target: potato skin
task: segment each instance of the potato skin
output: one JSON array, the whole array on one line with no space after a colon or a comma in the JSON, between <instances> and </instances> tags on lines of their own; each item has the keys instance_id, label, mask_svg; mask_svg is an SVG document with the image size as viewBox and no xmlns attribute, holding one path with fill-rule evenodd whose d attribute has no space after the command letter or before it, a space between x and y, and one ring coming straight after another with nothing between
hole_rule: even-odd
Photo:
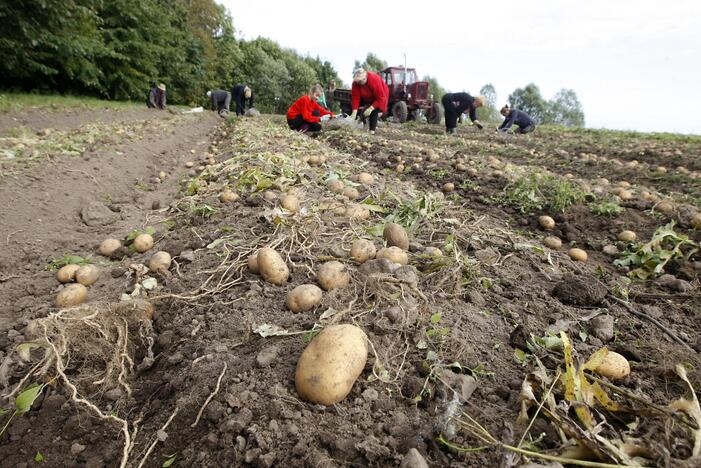
<instances>
[{"instance_id":1,"label":"potato skin","mask_svg":"<svg viewBox=\"0 0 701 468\"><path fill-rule=\"evenodd\" d=\"M257 274L259 273L259 269L258 265L257 258L258 253L257 252L249 256L247 264L250 271Z\"/></svg>"},{"instance_id":2,"label":"potato skin","mask_svg":"<svg viewBox=\"0 0 701 468\"><path fill-rule=\"evenodd\" d=\"M405 229L401 225L394 223L387 223L383 231L383 236L386 241L388 246L394 246L398 247L403 250L408 250L409 246L409 239Z\"/></svg>"},{"instance_id":3,"label":"potato skin","mask_svg":"<svg viewBox=\"0 0 701 468\"><path fill-rule=\"evenodd\" d=\"M134 239L133 244L136 251L142 253L147 251L152 248L154 243L153 238L150 234L140 234Z\"/></svg>"},{"instance_id":4,"label":"potato skin","mask_svg":"<svg viewBox=\"0 0 701 468\"><path fill-rule=\"evenodd\" d=\"M287 195L282 198L281 203L281 207L291 212L298 212L300 207L299 199L293 195Z\"/></svg>"},{"instance_id":5,"label":"potato skin","mask_svg":"<svg viewBox=\"0 0 701 468\"><path fill-rule=\"evenodd\" d=\"M75 273L81 266L73 264L68 264L59 269L56 276L59 282L63 283L67 283L75 280Z\"/></svg>"},{"instance_id":6,"label":"potato skin","mask_svg":"<svg viewBox=\"0 0 701 468\"><path fill-rule=\"evenodd\" d=\"M369 173L365 172L362 172L358 174L357 178L358 182L362 184L367 186L372 184L374 180L373 176Z\"/></svg>"},{"instance_id":7,"label":"potato skin","mask_svg":"<svg viewBox=\"0 0 701 468\"><path fill-rule=\"evenodd\" d=\"M237 201L239 199L239 195L235 192L230 189L227 188L222 191L219 196L219 200L223 203L229 203Z\"/></svg>"},{"instance_id":8,"label":"potato skin","mask_svg":"<svg viewBox=\"0 0 701 468\"><path fill-rule=\"evenodd\" d=\"M87 298L87 289L84 285L77 283L67 286L59 292L56 298L56 305L60 308L66 308L78 305L84 302Z\"/></svg>"},{"instance_id":9,"label":"potato skin","mask_svg":"<svg viewBox=\"0 0 701 468\"><path fill-rule=\"evenodd\" d=\"M99 278L101 273L100 269L96 266L91 264L80 266L80 268L75 272L75 281L85 286L89 286L95 283Z\"/></svg>"},{"instance_id":10,"label":"potato skin","mask_svg":"<svg viewBox=\"0 0 701 468\"><path fill-rule=\"evenodd\" d=\"M552 217L548 216L541 216L538 218L538 222L541 227L546 230L553 230L555 226L555 222Z\"/></svg>"},{"instance_id":11,"label":"potato skin","mask_svg":"<svg viewBox=\"0 0 701 468\"><path fill-rule=\"evenodd\" d=\"M343 263L336 261L330 261L321 265L317 273L317 279L322 288L327 291L338 288L345 288L350 283L350 276L346 269L345 265Z\"/></svg>"},{"instance_id":12,"label":"potato skin","mask_svg":"<svg viewBox=\"0 0 701 468\"><path fill-rule=\"evenodd\" d=\"M609 351L600 365L593 371L612 380L621 380L626 378L630 373L630 366L628 360L623 356L618 353L611 351Z\"/></svg>"},{"instance_id":13,"label":"potato skin","mask_svg":"<svg viewBox=\"0 0 701 468\"><path fill-rule=\"evenodd\" d=\"M359 204L348 204L345 210L344 215L350 219L356 219L365 220L369 218L370 214L368 209Z\"/></svg>"},{"instance_id":14,"label":"potato skin","mask_svg":"<svg viewBox=\"0 0 701 468\"><path fill-rule=\"evenodd\" d=\"M408 256L406 252L398 247L393 246L380 249L376 254L376 258L379 259L383 258L402 265L408 265Z\"/></svg>"},{"instance_id":15,"label":"potato skin","mask_svg":"<svg viewBox=\"0 0 701 468\"><path fill-rule=\"evenodd\" d=\"M359 193L357 189L353 187L346 187L343 191L342 193L344 197L348 198L350 200L354 200L358 198L359 197Z\"/></svg>"},{"instance_id":16,"label":"potato skin","mask_svg":"<svg viewBox=\"0 0 701 468\"><path fill-rule=\"evenodd\" d=\"M558 249L562 246L562 242L560 238L555 236L548 236L543 240L544 245L552 249Z\"/></svg>"},{"instance_id":17,"label":"potato skin","mask_svg":"<svg viewBox=\"0 0 701 468\"><path fill-rule=\"evenodd\" d=\"M330 191L338 194L342 193L345 188L345 186L342 181L341 181L337 179L332 179L327 182L327 187Z\"/></svg>"},{"instance_id":18,"label":"potato skin","mask_svg":"<svg viewBox=\"0 0 701 468\"><path fill-rule=\"evenodd\" d=\"M313 284L303 284L295 288L288 292L286 300L286 304L289 309L294 312L305 312L310 310L319 305L322 299L322 290L317 286Z\"/></svg>"},{"instance_id":19,"label":"potato skin","mask_svg":"<svg viewBox=\"0 0 701 468\"><path fill-rule=\"evenodd\" d=\"M617 239L623 242L631 242L635 240L636 240L637 236L635 232L628 230L627 230L620 232Z\"/></svg>"},{"instance_id":20,"label":"potato skin","mask_svg":"<svg viewBox=\"0 0 701 468\"><path fill-rule=\"evenodd\" d=\"M164 251L158 251L150 258L148 266L151 271L156 272L162 273L168 270L171 264L172 258L168 252Z\"/></svg>"},{"instance_id":21,"label":"potato skin","mask_svg":"<svg viewBox=\"0 0 701 468\"><path fill-rule=\"evenodd\" d=\"M352 258L359 263L363 263L366 261L375 257L377 251L375 245L371 241L364 239L358 239L353 242L351 249L351 258Z\"/></svg>"},{"instance_id":22,"label":"potato skin","mask_svg":"<svg viewBox=\"0 0 701 468\"><path fill-rule=\"evenodd\" d=\"M106 257L110 257L115 251L122 247L122 243L117 239L111 238L106 239L100 244L99 251L100 254Z\"/></svg>"},{"instance_id":23,"label":"potato skin","mask_svg":"<svg viewBox=\"0 0 701 468\"><path fill-rule=\"evenodd\" d=\"M364 332L358 327L348 324L328 326L312 340L299 358L295 374L295 383L298 394L304 399L317 404L329 405L340 402L347 396L355 382L362 372L367 360L368 349L367 342Z\"/></svg>"},{"instance_id":24,"label":"potato skin","mask_svg":"<svg viewBox=\"0 0 701 468\"><path fill-rule=\"evenodd\" d=\"M577 248L571 248L568 252L568 254L572 260L580 262L586 262L588 259L588 255L584 250Z\"/></svg>"},{"instance_id":25,"label":"potato skin","mask_svg":"<svg viewBox=\"0 0 701 468\"><path fill-rule=\"evenodd\" d=\"M286 264L278 252L271 248L265 248L258 250L257 259L258 268L262 277L267 281L273 284L280 285L285 283L289 276L289 270Z\"/></svg>"}]
</instances>

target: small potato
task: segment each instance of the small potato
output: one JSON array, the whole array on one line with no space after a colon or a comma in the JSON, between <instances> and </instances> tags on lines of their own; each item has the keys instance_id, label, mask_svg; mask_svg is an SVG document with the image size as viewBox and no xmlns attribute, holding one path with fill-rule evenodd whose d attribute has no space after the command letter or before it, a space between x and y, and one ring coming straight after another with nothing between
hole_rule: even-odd
<instances>
[{"instance_id":1,"label":"small potato","mask_svg":"<svg viewBox=\"0 0 701 468\"><path fill-rule=\"evenodd\" d=\"M298 198L296 196L287 194L283 197L281 201L281 205L284 209L294 213L298 212L300 207L300 203Z\"/></svg>"},{"instance_id":2,"label":"small potato","mask_svg":"<svg viewBox=\"0 0 701 468\"><path fill-rule=\"evenodd\" d=\"M312 309L321 303L322 297L322 290L317 286L313 284L306 284L298 286L287 293L286 303L287 307L293 312L305 312Z\"/></svg>"},{"instance_id":3,"label":"small potato","mask_svg":"<svg viewBox=\"0 0 701 468\"><path fill-rule=\"evenodd\" d=\"M321 265L317 273L317 279L322 288L327 291L338 288L343 288L347 287L350 281L350 276L344 264L337 261L330 261Z\"/></svg>"},{"instance_id":4,"label":"small potato","mask_svg":"<svg viewBox=\"0 0 701 468\"><path fill-rule=\"evenodd\" d=\"M603 362L593 371L612 380L621 380L626 378L630 373L630 366L628 360L623 356L618 353L611 351L609 351L606 355Z\"/></svg>"},{"instance_id":5,"label":"small potato","mask_svg":"<svg viewBox=\"0 0 701 468\"><path fill-rule=\"evenodd\" d=\"M87 298L87 289L84 285L76 283L67 286L59 292L56 298L56 305L60 308L66 308L78 305L84 302Z\"/></svg>"},{"instance_id":6,"label":"small potato","mask_svg":"<svg viewBox=\"0 0 701 468\"><path fill-rule=\"evenodd\" d=\"M630 190L622 189L617 195L620 199L625 201L629 200L633 200L634 196Z\"/></svg>"},{"instance_id":7,"label":"small potato","mask_svg":"<svg viewBox=\"0 0 701 468\"><path fill-rule=\"evenodd\" d=\"M75 280L75 273L81 266L73 264L68 264L59 269L57 273L57 278L59 282L63 283L67 283Z\"/></svg>"},{"instance_id":8,"label":"small potato","mask_svg":"<svg viewBox=\"0 0 701 468\"><path fill-rule=\"evenodd\" d=\"M231 203L236 201L239 199L239 195L237 193L232 190L227 188L228 189L224 189L219 195L219 198L220 202L225 203Z\"/></svg>"},{"instance_id":9,"label":"small potato","mask_svg":"<svg viewBox=\"0 0 701 468\"><path fill-rule=\"evenodd\" d=\"M655 206L654 209L668 216L670 216L674 213L675 209L674 205L670 202L664 201L662 201Z\"/></svg>"},{"instance_id":10,"label":"small potato","mask_svg":"<svg viewBox=\"0 0 701 468\"><path fill-rule=\"evenodd\" d=\"M555 222L553 218L549 216L541 216L538 218L538 222L541 227L546 230L553 230L555 227Z\"/></svg>"},{"instance_id":11,"label":"small potato","mask_svg":"<svg viewBox=\"0 0 701 468\"><path fill-rule=\"evenodd\" d=\"M186 169L187 168L191 168L194 167L195 163L192 161L187 161L185 164Z\"/></svg>"},{"instance_id":12,"label":"small potato","mask_svg":"<svg viewBox=\"0 0 701 468\"><path fill-rule=\"evenodd\" d=\"M423 254L432 257L439 257L443 256L443 255L442 251L438 248L429 246L424 249Z\"/></svg>"},{"instance_id":13,"label":"small potato","mask_svg":"<svg viewBox=\"0 0 701 468\"><path fill-rule=\"evenodd\" d=\"M353 187L346 187L343 191L342 193L344 197L348 198L350 200L354 200L360 197L358 190Z\"/></svg>"},{"instance_id":14,"label":"small potato","mask_svg":"<svg viewBox=\"0 0 701 468\"><path fill-rule=\"evenodd\" d=\"M141 253L145 252L149 250L153 247L154 242L153 237L149 234L144 233L139 235L134 239L133 244L136 251Z\"/></svg>"},{"instance_id":15,"label":"small potato","mask_svg":"<svg viewBox=\"0 0 701 468\"><path fill-rule=\"evenodd\" d=\"M357 179L359 183L368 186L366 185L370 185L373 183L374 179L372 175L366 172L360 172L362 173L358 174Z\"/></svg>"},{"instance_id":16,"label":"small potato","mask_svg":"<svg viewBox=\"0 0 701 468\"><path fill-rule=\"evenodd\" d=\"M342 401L352 389L353 385L364 369L367 360L368 348L366 336L360 328L349 324L327 326L312 340L303 352L298 361L295 374L295 383L296 389L301 398L316 404L331 405Z\"/></svg>"},{"instance_id":17,"label":"small potato","mask_svg":"<svg viewBox=\"0 0 701 468\"><path fill-rule=\"evenodd\" d=\"M111 238L106 239L100 244L99 251L100 254L106 257L110 257L113 253L122 247L122 243L117 239Z\"/></svg>"},{"instance_id":18,"label":"small potato","mask_svg":"<svg viewBox=\"0 0 701 468\"><path fill-rule=\"evenodd\" d=\"M285 283L289 276L289 270L283 259L278 252L271 248L266 247L259 250L257 254L257 263L261 276L267 281L273 284L280 285Z\"/></svg>"},{"instance_id":19,"label":"small potato","mask_svg":"<svg viewBox=\"0 0 701 468\"><path fill-rule=\"evenodd\" d=\"M345 209L344 216L350 219L358 219L363 220L368 219L370 215L370 211L366 208L361 205L357 204L349 204Z\"/></svg>"},{"instance_id":20,"label":"small potato","mask_svg":"<svg viewBox=\"0 0 701 468\"><path fill-rule=\"evenodd\" d=\"M625 230L618 234L618 240L622 241L623 242L631 242L635 240L636 240L637 236L635 232L629 230Z\"/></svg>"},{"instance_id":21,"label":"small potato","mask_svg":"<svg viewBox=\"0 0 701 468\"><path fill-rule=\"evenodd\" d=\"M386 241L388 246L394 246L398 247L403 250L409 250L409 240L408 235L406 231L401 225L394 223L387 223L383 231L383 236Z\"/></svg>"},{"instance_id":22,"label":"small potato","mask_svg":"<svg viewBox=\"0 0 701 468\"><path fill-rule=\"evenodd\" d=\"M269 202L275 202L278 198L277 194L274 192L269 190L265 190L267 191L263 192L263 199Z\"/></svg>"},{"instance_id":23,"label":"small potato","mask_svg":"<svg viewBox=\"0 0 701 468\"><path fill-rule=\"evenodd\" d=\"M96 266L91 264L80 266L80 268L75 272L75 281L85 286L89 286L95 283L99 278L101 273L100 269Z\"/></svg>"},{"instance_id":24,"label":"small potato","mask_svg":"<svg viewBox=\"0 0 701 468\"><path fill-rule=\"evenodd\" d=\"M321 163L322 162L320 157L318 156L311 156L307 159L307 163L310 165L317 165Z\"/></svg>"},{"instance_id":25,"label":"small potato","mask_svg":"<svg viewBox=\"0 0 701 468\"><path fill-rule=\"evenodd\" d=\"M341 181L337 179L332 179L327 182L327 187L331 192L335 193L340 194L344 191L345 187L345 186L342 181Z\"/></svg>"},{"instance_id":26,"label":"small potato","mask_svg":"<svg viewBox=\"0 0 701 468\"><path fill-rule=\"evenodd\" d=\"M376 248L374 244L370 241L365 239L358 239L353 242L351 249L351 256L355 261L359 263L363 263L368 260L374 258L376 254Z\"/></svg>"},{"instance_id":27,"label":"small potato","mask_svg":"<svg viewBox=\"0 0 701 468\"><path fill-rule=\"evenodd\" d=\"M561 248L562 244L562 242L560 238L555 236L548 236L543 240L543 244L549 248L556 250L557 249Z\"/></svg>"},{"instance_id":28,"label":"small potato","mask_svg":"<svg viewBox=\"0 0 701 468\"><path fill-rule=\"evenodd\" d=\"M258 264L257 259L257 252L249 256L247 263L249 270L254 273L258 274L259 272Z\"/></svg>"},{"instance_id":29,"label":"small potato","mask_svg":"<svg viewBox=\"0 0 701 468\"><path fill-rule=\"evenodd\" d=\"M585 262L588 260L588 256L586 252L584 250L577 248L571 248L568 252L568 254L572 260L580 262Z\"/></svg>"},{"instance_id":30,"label":"small potato","mask_svg":"<svg viewBox=\"0 0 701 468\"><path fill-rule=\"evenodd\" d=\"M453 192L455 188L455 187L454 183L448 182L450 183L445 183L442 187L442 191L448 193Z\"/></svg>"},{"instance_id":31,"label":"small potato","mask_svg":"<svg viewBox=\"0 0 701 468\"><path fill-rule=\"evenodd\" d=\"M617 186L622 188L627 189L631 188L631 184L627 181L621 181L617 183Z\"/></svg>"},{"instance_id":32,"label":"small potato","mask_svg":"<svg viewBox=\"0 0 701 468\"><path fill-rule=\"evenodd\" d=\"M691 218L690 223L693 228L697 229L701 229L701 213L697 213Z\"/></svg>"},{"instance_id":33,"label":"small potato","mask_svg":"<svg viewBox=\"0 0 701 468\"><path fill-rule=\"evenodd\" d=\"M377 252L376 257L378 259L386 259L394 263L402 265L408 265L408 254L403 250L395 246L390 247L382 248Z\"/></svg>"},{"instance_id":34,"label":"small potato","mask_svg":"<svg viewBox=\"0 0 701 468\"><path fill-rule=\"evenodd\" d=\"M402 173L404 171L405 167L403 164L397 164L395 171L398 173Z\"/></svg>"},{"instance_id":35,"label":"small potato","mask_svg":"<svg viewBox=\"0 0 701 468\"><path fill-rule=\"evenodd\" d=\"M170 254L165 251L158 251L150 258L148 266L151 271L159 273L164 273L168 271L170 267L172 259Z\"/></svg>"}]
</instances>

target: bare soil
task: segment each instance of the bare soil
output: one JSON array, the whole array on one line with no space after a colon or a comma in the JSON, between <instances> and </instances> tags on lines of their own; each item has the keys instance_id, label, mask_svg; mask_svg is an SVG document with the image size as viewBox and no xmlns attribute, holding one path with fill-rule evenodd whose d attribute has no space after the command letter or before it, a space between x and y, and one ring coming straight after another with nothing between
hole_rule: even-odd
<instances>
[{"instance_id":1,"label":"bare soil","mask_svg":"<svg viewBox=\"0 0 701 468\"><path fill-rule=\"evenodd\" d=\"M700 142L630 137L621 142L587 134L542 132L520 138L462 129L457 137L445 137L438 126L384 126L374 136L345 128L329 128L316 140L288 130L280 117L221 120L212 113L183 115L149 112L69 112L52 114L52 121L31 113L1 117L0 135L19 125L42 133L33 141L6 140L18 156L3 163L0 187L0 343L0 393L4 407L12 408L15 394L32 383L49 383L28 413L15 417L0 440L2 466L30 467L40 452L46 466L162 466L174 457L173 466L399 466L415 448L430 466L518 466L529 461L495 445L472 453L461 449L486 445L464 422L469 414L502 443L516 447L527 426L520 420L523 383L543 366L551 377L566 368L562 349L531 345L535 339L567 332L579 363L605 345L629 359L632 374L608 394L627 408L623 411L593 410L605 436L647 449L645 466L696 466L691 431L675 419L625 397L624 390L660 407L688 394L687 385L673 372L676 364L686 364L691 386L701 389L699 253L667 265L673 281L628 281L626 268L616 267L601 248L610 244L626 250L616 237L621 230L633 229L641 240L648 240L657 228L674 219L677 230L698 244L701 234L690 227L690 216L698 203ZM335 323L353 323L364 330L373 346L365 370L343 402L326 407L305 402L296 394L294 376L298 357L320 327ZM676 202L674 212L660 215L654 202L639 198L619 202L624 209L617 217L595 215L584 198L560 213L544 208L525 214L499 197L520 171L537 169L593 188L600 177L631 182L637 195L647 188ZM94 321L72 321L79 331L53 338L70 349L59 373L55 364L42 373L35 368L45 351L34 348L29 361L22 360L16 346L48 338L32 324L47 318L64 319L53 300L62 287L47 266L68 254L88 258L103 270L97 283L89 287L87 309ZM387 219L406 225L411 242L410 269L375 272L349 259L351 240L362 236L382 247L382 227ZM324 293L322 304L311 312L295 314L285 308L286 293L299 284L314 283L317 266L330 258L345 262L353 278L348 288ZM350 219L333 208L349 202L325 188L328 177L349 178L362 170L374 175L371 186L357 185L361 203L372 209L368 219ZM576 437L531 408L527 448L556 456ZM265 245L275 246L291 269L290 281L281 287L267 283L246 268L247 256ZM107 260L96 249L105 237L126 238L133 230L155 229L155 249L142 254L128 251ZM125 293L144 298L155 306L152 314L123 316L115 307ZM123 329L129 340L116 354L126 377L106 379L105 359ZM167 250L175 259L169 273L157 274L141 268L155 250ZM292 191L300 197L303 209L294 215L278 208L279 195ZM588 263L573 262L566 253L574 245L589 253ZM555 217L557 227L545 233L536 220L541 213ZM242 197L235 203L221 203L217 195L228 186ZM561 237L564 247L552 251L541 244L545 234ZM101 116L100 131L85 144L85 128ZM594 324L604 315L613 318L609 336ZM145 275L157 279L157 288L139 293ZM445 255L438 260L421 253L428 246L440 248ZM474 175L455 169L458 158L479 171ZM67 380L94 409L72 398ZM649 175L664 157L669 173ZM125 435L115 418L126 422L132 445L125 445ZM79 149L66 154L69 138L80 139ZM649 317L666 326L681 344L662 331ZM437 194L448 181L457 187L451 193ZM42 151L22 159L32 145ZM559 385L553 392L566 407ZM615 464L609 453L597 459ZM564 412L576 421L573 407ZM584 153L608 159L593 161ZM327 158L320 165L309 157ZM266 200L266 189L278 197Z\"/></svg>"}]
</instances>

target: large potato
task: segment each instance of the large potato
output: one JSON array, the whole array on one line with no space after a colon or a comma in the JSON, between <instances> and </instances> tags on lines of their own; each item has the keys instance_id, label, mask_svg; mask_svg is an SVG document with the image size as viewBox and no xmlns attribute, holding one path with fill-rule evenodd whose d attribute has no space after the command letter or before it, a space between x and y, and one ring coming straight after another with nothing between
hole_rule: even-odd
<instances>
[{"instance_id":1,"label":"large potato","mask_svg":"<svg viewBox=\"0 0 701 468\"><path fill-rule=\"evenodd\" d=\"M291 212L298 212L300 207L300 203L298 198L293 195L289 194L282 197L281 204L282 208Z\"/></svg>"},{"instance_id":2,"label":"large potato","mask_svg":"<svg viewBox=\"0 0 701 468\"><path fill-rule=\"evenodd\" d=\"M157 252L150 258L148 266L151 271L159 273L163 273L167 272L170 267L172 260L171 256L168 252L164 251Z\"/></svg>"},{"instance_id":3,"label":"large potato","mask_svg":"<svg viewBox=\"0 0 701 468\"><path fill-rule=\"evenodd\" d=\"M73 307L82 303L87 299L87 289L83 284L76 283L67 286L59 292L56 298L56 305L61 308Z\"/></svg>"},{"instance_id":4,"label":"large potato","mask_svg":"<svg viewBox=\"0 0 701 468\"><path fill-rule=\"evenodd\" d=\"M578 248L571 248L568 252L569 255L572 260L580 262L585 262L588 260L588 256L586 252L586 251L583 250Z\"/></svg>"},{"instance_id":5,"label":"large potato","mask_svg":"<svg viewBox=\"0 0 701 468\"><path fill-rule=\"evenodd\" d=\"M555 224L556 224L553 218L545 215L538 218L538 222L541 227L546 230L552 230L555 228Z\"/></svg>"},{"instance_id":6,"label":"large potato","mask_svg":"<svg viewBox=\"0 0 701 468\"><path fill-rule=\"evenodd\" d=\"M103 241L100 245L99 250L100 254L106 257L110 257L115 251L122 247L121 242L117 239L112 238L108 238Z\"/></svg>"},{"instance_id":7,"label":"large potato","mask_svg":"<svg viewBox=\"0 0 701 468\"><path fill-rule=\"evenodd\" d=\"M357 177L357 181L362 184L367 186L372 184L374 180L372 175L366 172L361 172Z\"/></svg>"},{"instance_id":8,"label":"large potato","mask_svg":"<svg viewBox=\"0 0 701 468\"><path fill-rule=\"evenodd\" d=\"M91 264L80 266L80 268L75 272L75 280L79 283L85 286L89 286L95 283L100 276L101 272L97 266Z\"/></svg>"},{"instance_id":9,"label":"large potato","mask_svg":"<svg viewBox=\"0 0 701 468\"><path fill-rule=\"evenodd\" d=\"M266 247L259 250L257 254L257 263L260 273L265 280L273 284L280 285L285 283L289 276L289 270L286 264L278 252L271 248Z\"/></svg>"},{"instance_id":10,"label":"large potato","mask_svg":"<svg viewBox=\"0 0 701 468\"><path fill-rule=\"evenodd\" d=\"M331 191L338 194L342 193L345 188L345 186L342 181L341 181L337 179L332 179L327 182L327 188Z\"/></svg>"},{"instance_id":11,"label":"large potato","mask_svg":"<svg viewBox=\"0 0 701 468\"><path fill-rule=\"evenodd\" d=\"M295 376L295 383L298 394L304 399L317 404L330 405L340 402L347 396L355 382L362 372L367 360L368 348L365 335L361 329L353 325L344 324L327 327L313 339L301 355L297 365Z\"/></svg>"},{"instance_id":12,"label":"large potato","mask_svg":"<svg viewBox=\"0 0 701 468\"><path fill-rule=\"evenodd\" d=\"M352 258L359 263L363 263L368 260L374 258L376 254L376 248L374 244L370 241L365 239L356 239L353 243L351 247L351 258Z\"/></svg>"},{"instance_id":13,"label":"large potato","mask_svg":"<svg viewBox=\"0 0 701 468\"><path fill-rule=\"evenodd\" d=\"M286 304L289 309L294 312L304 312L312 309L321 303L322 297L322 291L318 286L311 284L306 284L298 286L287 293Z\"/></svg>"},{"instance_id":14,"label":"large potato","mask_svg":"<svg viewBox=\"0 0 701 468\"><path fill-rule=\"evenodd\" d=\"M317 275L317 280L324 290L330 291L328 290L339 288L345 288L350 283L350 276L346 269L345 265L343 263L336 261L330 261L320 265Z\"/></svg>"},{"instance_id":15,"label":"large potato","mask_svg":"<svg viewBox=\"0 0 701 468\"><path fill-rule=\"evenodd\" d=\"M593 371L612 380L621 380L626 378L630 373L630 366L628 360L623 356L618 353L611 351L609 351L606 355L602 363Z\"/></svg>"},{"instance_id":16,"label":"large potato","mask_svg":"<svg viewBox=\"0 0 701 468\"><path fill-rule=\"evenodd\" d=\"M58 281L62 283L66 283L74 281L76 272L81 266L73 264L68 264L59 269L57 273L57 277Z\"/></svg>"},{"instance_id":17,"label":"large potato","mask_svg":"<svg viewBox=\"0 0 701 468\"><path fill-rule=\"evenodd\" d=\"M377 253L376 256L377 259L386 259L394 263L402 265L408 265L408 256L406 252L398 247L393 246L380 249Z\"/></svg>"},{"instance_id":18,"label":"large potato","mask_svg":"<svg viewBox=\"0 0 701 468\"><path fill-rule=\"evenodd\" d=\"M153 247L154 242L153 237L149 234L144 233L137 236L133 241L133 245L136 251L141 253L145 252L149 250Z\"/></svg>"},{"instance_id":19,"label":"large potato","mask_svg":"<svg viewBox=\"0 0 701 468\"><path fill-rule=\"evenodd\" d=\"M403 250L408 250L409 246L409 239L407 234L405 230L400 224L393 223L386 224L383 232L383 236L386 241L388 246L394 246L398 247Z\"/></svg>"},{"instance_id":20,"label":"large potato","mask_svg":"<svg viewBox=\"0 0 701 468\"><path fill-rule=\"evenodd\" d=\"M247 263L249 270L254 273L258 274L259 272L257 257L258 253L257 252L249 256Z\"/></svg>"}]
</instances>

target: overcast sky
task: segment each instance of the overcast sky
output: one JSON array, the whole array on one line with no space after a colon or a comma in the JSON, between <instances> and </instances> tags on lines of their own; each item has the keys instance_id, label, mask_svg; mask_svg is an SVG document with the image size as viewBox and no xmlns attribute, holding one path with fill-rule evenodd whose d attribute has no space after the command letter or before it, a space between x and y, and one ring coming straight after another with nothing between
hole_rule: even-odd
<instances>
[{"instance_id":1,"label":"overcast sky","mask_svg":"<svg viewBox=\"0 0 701 468\"><path fill-rule=\"evenodd\" d=\"M701 0L577 0L553 0L482 2L448 1L352 1L307 3L284 1L218 0L230 9L238 36L248 40L261 36L271 38L283 46L331 61L345 82L350 82L354 60L363 60L368 52L373 52L391 65L402 64L406 52L408 66L416 68L420 76L431 74L449 91L467 91L475 95L485 83L492 83L497 90L499 103L505 103L510 92L531 82L536 83L547 100L561 88L574 88L583 106L587 126L646 131L666 131L701 134Z\"/></svg>"}]
</instances>

